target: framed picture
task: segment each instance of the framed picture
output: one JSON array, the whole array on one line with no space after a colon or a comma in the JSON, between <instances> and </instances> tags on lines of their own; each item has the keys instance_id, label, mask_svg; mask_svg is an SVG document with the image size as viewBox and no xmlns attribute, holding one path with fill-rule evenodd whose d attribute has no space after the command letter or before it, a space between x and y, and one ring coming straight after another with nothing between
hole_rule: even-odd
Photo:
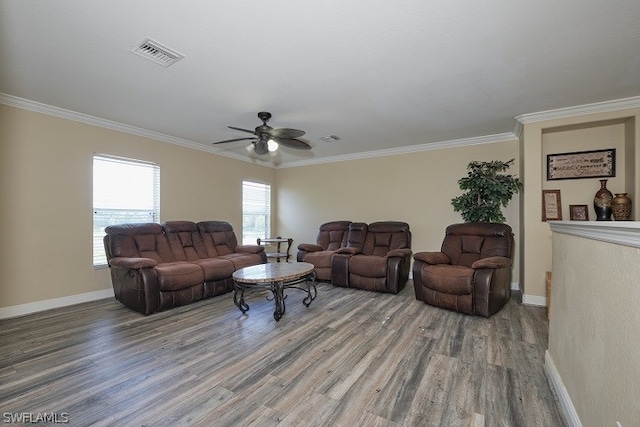
<instances>
[{"instance_id":1,"label":"framed picture","mask_svg":"<svg viewBox=\"0 0 640 427\"><path fill-rule=\"evenodd\" d=\"M575 179L603 177L615 177L615 149L606 149L602 150L598 150L578 152L551 154L547 155L547 180Z\"/></svg>"},{"instance_id":2,"label":"framed picture","mask_svg":"<svg viewBox=\"0 0 640 427\"><path fill-rule=\"evenodd\" d=\"M569 205L570 215L570 220L575 221L589 221L588 214L588 205Z\"/></svg>"},{"instance_id":3,"label":"framed picture","mask_svg":"<svg viewBox=\"0 0 640 427\"><path fill-rule=\"evenodd\" d=\"M561 199L560 190L542 190L542 221L557 220L562 220L562 216Z\"/></svg>"}]
</instances>

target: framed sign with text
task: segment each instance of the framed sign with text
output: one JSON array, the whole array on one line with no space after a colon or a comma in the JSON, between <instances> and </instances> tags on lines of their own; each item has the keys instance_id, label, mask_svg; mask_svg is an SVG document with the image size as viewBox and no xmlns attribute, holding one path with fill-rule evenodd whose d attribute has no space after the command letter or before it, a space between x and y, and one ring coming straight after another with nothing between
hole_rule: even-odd
<instances>
[{"instance_id":1,"label":"framed sign with text","mask_svg":"<svg viewBox=\"0 0 640 427\"><path fill-rule=\"evenodd\" d=\"M557 220L562 220L562 212L560 190L542 190L542 221Z\"/></svg>"},{"instance_id":2,"label":"framed sign with text","mask_svg":"<svg viewBox=\"0 0 640 427\"><path fill-rule=\"evenodd\" d=\"M547 155L547 180L575 179L586 178L611 177L615 177L615 149L599 150L553 154Z\"/></svg>"}]
</instances>

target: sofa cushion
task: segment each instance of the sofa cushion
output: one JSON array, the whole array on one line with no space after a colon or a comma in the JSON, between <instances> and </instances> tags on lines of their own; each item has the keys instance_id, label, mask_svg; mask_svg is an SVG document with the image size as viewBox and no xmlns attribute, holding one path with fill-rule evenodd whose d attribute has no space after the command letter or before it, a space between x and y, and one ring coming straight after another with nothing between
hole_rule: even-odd
<instances>
[{"instance_id":1,"label":"sofa cushion","mask_svg":"<svg viewBox=\"0 0 640 427\"><path fill-rule=\"evenodd\" d=\"M202 236L202 240L208 257L213 257L230 254L234 252L237 245L237 240L233 228L230 223L223 221L205 221L197 223L197 224Z\"/></svg>"},{"instance_id":2,"label":"sofa cushion","mask_svg":"<svg viewBox=\"0 0 640 427\"><path fill-rule=\"evenodd\" d=\"M349 260L349 273L355 275L366 277L386 277L387 271L387 259L386 257L371 255L353 255Z\"/></svg>"},{"instance_id":3,"label":"sofa cushion","mask_svg":"<svg viewBox=\"0 0 640 427\"><path fill-rule=\"evenodd\" d=\"M333 251L346 245L346 240L347 230L352 221L332 221L321 225L316 239L317 244L321 246L325 250Z\"/></svg>"},{"instance_id":4,"label":"sofa cushion","mask_svg":"<svg viewBox=\"0 0 640 427\"><path fill-rule=\"evenodd\" d=\"M330 280L331 276L332 258L336 251L332 250L323 250L325 251L310 252L305 254L303 261L313 264L315 268L316 276L318 280Z\"/></svg>"},{"instance_id":5,"label":"sofa cushion","mask_svg":"<svg viewBox=\"0 0 640 427\"><path fill-rule=\"evenodd\" d=\"M473 277L475 270L471 268L463 266L441 265L424 265L421 272L423 282L430 284L424 289L432 289L446 294L461 295L472 294Z\"/></svg>"},{"instance_id":6,"label":"sofa cushion","mask_svg":"<svg viewBox=\"0 0 640 427\"><path fill-rule=\"evenodd\" d=\"M197 224L190 221L169 221L162 224L165 232L171 249L176 261L190 261L207 258L207 254Z\"/></svg>"},{"instance_id":7,"label":"sofa cushion","mask_svg":"<svg viewBox=\"0 0 640 427\"><path fill-rule=\"evenodd\" d=\"M383 222L375 222L368 225L366 237L362 251L364 255L369 255L384 256L392 249L411 248L411 235L408 224L403 222L389 221Z\"/></svg>"},{"instance_id":8,"label":"sofa cushion","mask_svg":"<svg viewBox=\"0 0 640 427\"><path fill-rule=\"evenodd\" d=\"M201 259L192 261L191 262L201 267L204 272L204 281L208 282L226 279L231 277L236 269L233 263L229 260L218 258L209 258L205 259Z\"/></svg>"},{"instance_id":9,"label":"sofa cushion","mask_svg":"<svg viewBox=\"0 0 640 427\"><path fill-rule=\"evenodd\" d=\"M171 250L161 225L154 223L144 223L140 224L126 224L109 226L105 228L105 232L109 237L109 244L112 257L145 258L152 259L158 263L173 262L175 258Z\"/></svg>"},{"instance_id":10,"label":"sofa cushion","mask_svg":"<svg viewBox=\"0 0 640 427\"><path fill-rule=\"evenodd\" d=\"M259 254L239 253L231 253L219 256L218 258L224 260L231 262L236 270L242 268L259 264L263 263L263 261Z\"/></svg>"},{"instance_id":11,"label":"sofa cushion","mask_svg":"<svg viewBox=\"0 0 640 427\"><path fill-rule=\"evenodd\" d=\"M158 277L158 288L162 291L174 291L187 288L204 282L204 270L198 265L193 263L183 262L168 263L160 264L154 267Z\"/></svg>"}]
</instances>

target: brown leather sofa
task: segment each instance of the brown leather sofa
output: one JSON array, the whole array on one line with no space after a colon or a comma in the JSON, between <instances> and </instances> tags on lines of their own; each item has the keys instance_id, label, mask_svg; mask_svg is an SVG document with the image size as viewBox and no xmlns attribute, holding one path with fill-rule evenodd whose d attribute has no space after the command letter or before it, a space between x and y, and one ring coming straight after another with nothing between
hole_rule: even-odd
<instances>
[{"instance_id":1,"label":"brown leather sofa","mask_svg":"<svg viewBox=\"0 0 640 427\"><path fill-rule=\"evenodd\" d=\"M346 246L349 227L352 221L333 221L322 224L319 229L316 239L316 244L303 243L298 245L297 262L306 262L314 264L317 280L331 281L331 261L333 256L338 249Z\"/></svg>"},{"instance_id":2,"label":"brown leather sofa","mask_svg":"<svg viewBox=\"0 0 640 427\"><path fill-rule=\"evenodd\" d=\"M267 263L263 247L256 245L238 245L231 223L220 221L207 221L196 223L188 221L170 221L165 223L125 224L108 226L105 230L104 244L116 298L126 306L146 315L228 292L233 290L232 272L247 266Z\"/></svg>"},{"instance_id":3,"label":"brown leather sofa","mask_svg":"<svg viewBox=\"0 0 640 427\"><path fill-rule=\"evenodd\" d=\"M411 232L407 223L391 221L377 222L369 224L358 222L339 221L340 225L333 223L322 224L318 239L319 244L322 233L333 227L335 233L331 250L316 251L319 255L314 258L308 250L311 246L303 244L299 245L298 261L312 262L316 267L316 271L322 271L322 275L318 274L319 280L330 280L334 285L383 292L397 293L406 285L410 269L411 253ZM338 240L339 230L346 225L349 226L345 234Z\"/></svg>"},{"instance_id":4,"label":"brown leather sofa","mask_svg":"<svg viewBox=\"0 0 640 427\"><path fill-rule=\"evenodd\" d=\"M511 227L505 224L491 223L466 223L447 226L440 252L419 252L414 255L413 278L416 299L421 300L428 304L468 314L474 314L489 317L499 311L510 298L510 289L514 241Z\"/></svg>"}]
</instances>

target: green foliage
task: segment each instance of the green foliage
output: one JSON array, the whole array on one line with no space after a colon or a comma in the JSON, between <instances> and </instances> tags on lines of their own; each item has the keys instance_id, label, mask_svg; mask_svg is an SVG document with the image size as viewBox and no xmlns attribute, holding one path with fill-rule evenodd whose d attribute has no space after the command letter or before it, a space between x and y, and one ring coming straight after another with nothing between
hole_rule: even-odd
<instances>
[{"instance_id":1,"label":"green foliage","mask_svg":"<svg viewBox=\"0 0 640 427\"><path fill-rule=\"evenodd\" d=\"M506 162L500 161L482 162L472 160L467 167L468 173L466 177L461 178L458 182L460 189L465 191L465 193L453 199L452 203L455 212L460 212L465 222L495 222L502 223L506 220L502 213L501 208L506 207L511 198L522 189L522 181L513 175L503 173L513 164L515 159L512 159Z\"/></svg>"}]
</instances>

